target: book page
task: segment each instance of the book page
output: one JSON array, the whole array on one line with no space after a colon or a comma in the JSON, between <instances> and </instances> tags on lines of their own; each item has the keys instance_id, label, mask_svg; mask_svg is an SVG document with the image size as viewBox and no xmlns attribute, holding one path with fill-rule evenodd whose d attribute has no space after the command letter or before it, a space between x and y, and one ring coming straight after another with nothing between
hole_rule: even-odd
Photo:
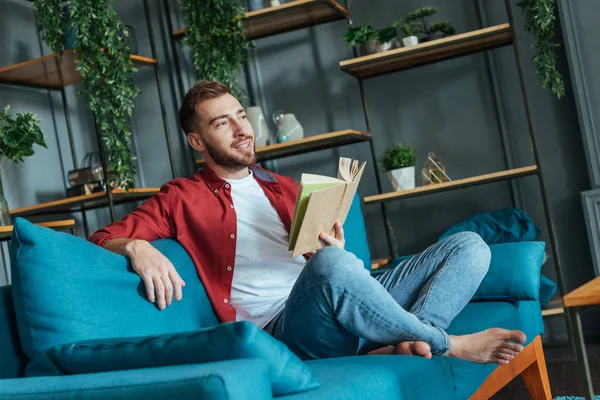
<instances>
[{"instance_id":1,"label":"book page","mask_svg":"<svg viewBox=\"0 0 600 400\"><path fill-rule=\"evenodd\" d=\"M293 250L300 230L306 213L311 193L336 186L343 186L340 181L334 178L330 178L334 182L316 183L301 183L292 223L290 231L289 250Z\"/></svg>"}]
</instances>

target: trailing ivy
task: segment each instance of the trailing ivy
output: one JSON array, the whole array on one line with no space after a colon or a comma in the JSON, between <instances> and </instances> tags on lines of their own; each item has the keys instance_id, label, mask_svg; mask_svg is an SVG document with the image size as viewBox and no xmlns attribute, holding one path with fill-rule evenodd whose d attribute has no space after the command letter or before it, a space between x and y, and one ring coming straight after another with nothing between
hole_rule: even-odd
<instances>
[{"instance_id":1,"label":"trailing ivy","mask_svg":"<svg viewBox=\"0 0 600 400\"><path fill-rule=\"evenodd\" d=\"M93 114L108 152L108 169L109 183L115 186L128 188L133 186L136 170L135 161L130 142L131 136L130 119L134 106L133 101L140 91L134 84L131 75L135 70L130 58L130 49L126 39L128 34L126 28L110 5L107 0L69 0L67 4L69 12L68 21L75 33L76 68L84 78L80 92L88 96L88 105ZM41 36L55 53L63 53L65 40L64 25L67 20L59 5L59 0L35 0L37 24Z\"/></svg>"},{"instance_id":2,"label":"trailing ivy","mask_svg":"<svg viewBox=\"0 0 600 400\"><path fill-rule=\"evenodd\" d=\"M190 49L197 79L219 81L227 85L235 96L239 98L244 97L244 92L238 87L236 77L247 59L247 50L249 43L244 34L240 17L245 13L238 0L181 0L181 11L187 30L182 40L184 45Z\"/></svg>"},{"instance_id":3,"label":"trailing ivy","mask_svg":"<svg viewBox=\"0 0 600 400\"><path fill-rule=\"evenodd\" d=\"M564 83L561 75L556 66L556 53L555 49L560 45L554 41L555 11L555 0L521 0L518 4L525 16L525 27L527 31L536 37L537 41L532 47L537 51L533 58L535 66L535 72L538 79L543 88L549 87L554 94L560 99L564 94Z\"/></svg>"}]
</instances>

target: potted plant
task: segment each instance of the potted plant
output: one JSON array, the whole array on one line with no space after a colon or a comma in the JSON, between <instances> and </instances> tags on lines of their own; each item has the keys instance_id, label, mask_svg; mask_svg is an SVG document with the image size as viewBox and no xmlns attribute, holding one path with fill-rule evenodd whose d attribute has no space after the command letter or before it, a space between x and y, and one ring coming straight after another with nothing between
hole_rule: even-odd
<instances>
[{"instance_id":1,"label":"potted plant","mask_svg":"<svg viewBox=\"0 0 600 400\"><path fill-rule=\"evenodd\" d=\"M8 161L12 161L20 165L23 163L23 158L34 154L33 144L37 144L44 147L47 147L41 130L38 124L41 121L32 113L16 113L16 119L11 118L10 113L10 106L6 106L3 112L0 112L0 173L4 166ZM0 225L10 225L11 221L7 202L2 193L0 191Z\"/></svg>"},{"instance_id":2,"label":"potted plant","mask_svg":"<svg viewBox=\"0 0 600 400\"><path fill-rule=\"evenodd\" d=\"M376 30L369 24L359 27L349 26L348 30L344 36L344 38L350 47L359 46L359 54L364 55L378 53L387 51L394 48L399 47L399 42L397 38L397 29L401 22L400 19L393 22L392 26L377 30Z\"/></svg>"},{"instance_id":3,"label":"potted plant","mask_svg":"<svg viewBox=\"0 0 600 400\"><path fill-rule=\"evenodd\" d=\"M409 23L405 23L401 28L405 36L402 38L402 42L405 47L417 45L420 42L416 34L421 33L423 30L422 24L418 21L414 21Z\"/></svg>"},{"instance_id":4,"label":"potted plant","mask_svg":"<svg viewBox=\"0 0 600 400\"><path fill-rule=\"evenodd\" d=\"M433 7L422 7L408 14L408 15L405 19L405 23L402 29L406 35L407 39L404 46L417 44L414 37L417 33L423 33L425 36L420 39L419 42L424 42L437 39L455 34L456 30L449 21L438 21L428 26L426 19L427 18L437 14L437 9Z\"/></svg>"},{"instance_id":5,"label":"potted plant","mask_svg":"<svg viewBox=\"0 0 600 400\"><path fill-rule=\"evenodd\" d=\"M244 34L240 16L244 14L244 10L238 1L228 0L182 0L180 4L182 16L187 29L182 41L183 45L190 49L197 79L218 81L222 82L229 87L233 95L240 99L247 97L237 82L237 75L241 71L248 56L247 48L252 46Z\"/></svg>"},{"instance_id":6,"label":"potted plant","mask_svg":"<svg viewBox=\"0 0 600 400\"><path fill-rule=\"evenodd\" d=\"M415 176L416 152L413 147L403 144L397 144L385 150L383 154L379 157L379 162L382 169L388 176L395 191L401 191L415 188Z\"/></svg>"}]
</instances>

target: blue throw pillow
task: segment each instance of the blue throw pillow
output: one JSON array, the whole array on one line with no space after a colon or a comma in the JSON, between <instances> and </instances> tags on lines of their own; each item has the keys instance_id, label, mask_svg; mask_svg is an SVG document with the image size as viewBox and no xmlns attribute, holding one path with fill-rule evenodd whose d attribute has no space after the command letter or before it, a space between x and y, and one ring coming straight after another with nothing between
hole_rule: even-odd
<instances>
[{"instance_id":1,"label":"blue throw pillow","mask_svg":"<svg viewBox=\"0 0 600 400\"><path fill-rule=\"evenodd\" d=\"M55 345L93 339L133 336L144 336L197 330L218 324L217 320L194 265L188 254L179 243L171 240L161 240L153 243L173 264L186 283L181 301L173 301L172 305L161 311L147 299L143 282L130 268L127 258L116 254L75 236L35 225L21 218L16 218L11 249L11 261L13 285L13 297L19 334L23 349L29 361L25 371L26 376L60 374L47 355L48 350Z\"/></svg>"},{"instance_id":2,"label":"blue throw pillow","mask_svg":"<svg viewBox=\"0 0 600 400\"><path fill-rule=\"evenodd\" d=\"M345 239L345 249L353 254L363 262L366 269L371 271L371 257L367 237L364 219L361 208L361 200L357 193L354 198L346 220L343 227Z\"/></svg>"},{"instance_id":3,"label":"blue throw pillow","mask_svg":"<svg viewBox=\"0 0 600 400\"><path fill-rule=\"evenodd\" d=\"M491 262L488 272L474 295L473 300L537 300L539 296L540 282L540 272L544 256L545 242L525 242L505 243L490 245L491 255Z\"/></svg>"},{"instance_id":4,"label":"blue throw pillow","mask_svg":"<svg viewBox=\"0 0 600 400\"><path fill-rule=\"evenodd\" d=\"M471 231L479 234L487 244L495 244L508 242L529 241L534 241L540 233L529 216L523 210L515 208L502 209L475 215L455 225L442 234L439 240L446 238L456 233L466 231Z\"/></svg>"},{"instance_id":5,"label":"blue throw pillow","mask_svg":"<svg viewBox=\"0 0 600 400\"><path fill-rule=\"evenodd\" d=\"M211 362L243 358L261 358L268 364L272 387L273 396L281 396L317 388L321 386L313 378L310 368L305 364L284 345L250 322L242 322L227 323L211 328L190 332L184 332L147 337L123 338L84 341L56 346L50 351L50 355L61 369L68 374L92 373L132 369Z\"/></svg>"}]
</instances>

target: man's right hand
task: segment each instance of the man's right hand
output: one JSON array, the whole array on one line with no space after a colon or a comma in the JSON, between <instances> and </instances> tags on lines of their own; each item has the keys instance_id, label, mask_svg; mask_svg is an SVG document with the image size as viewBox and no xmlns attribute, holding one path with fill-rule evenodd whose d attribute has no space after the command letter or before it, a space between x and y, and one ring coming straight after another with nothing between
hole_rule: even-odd
<instances>
[{"instance_id":1,"label":"man's right hand","mask_svg":"<svg viewBox=\"0 0 600 400\"><path fill-rule=\"evenodd\" d=\"M171 304L174 296L177 301L181 300L182 296L182 289L186 284L179 275L170 261L159 251L148 242L143 240L129 240L124 247L124 255L130 258L133 270L140 276L145 285L148 300L153 303L156 301L160 310L162 310Z\"/></svg>"}]
</instances>

